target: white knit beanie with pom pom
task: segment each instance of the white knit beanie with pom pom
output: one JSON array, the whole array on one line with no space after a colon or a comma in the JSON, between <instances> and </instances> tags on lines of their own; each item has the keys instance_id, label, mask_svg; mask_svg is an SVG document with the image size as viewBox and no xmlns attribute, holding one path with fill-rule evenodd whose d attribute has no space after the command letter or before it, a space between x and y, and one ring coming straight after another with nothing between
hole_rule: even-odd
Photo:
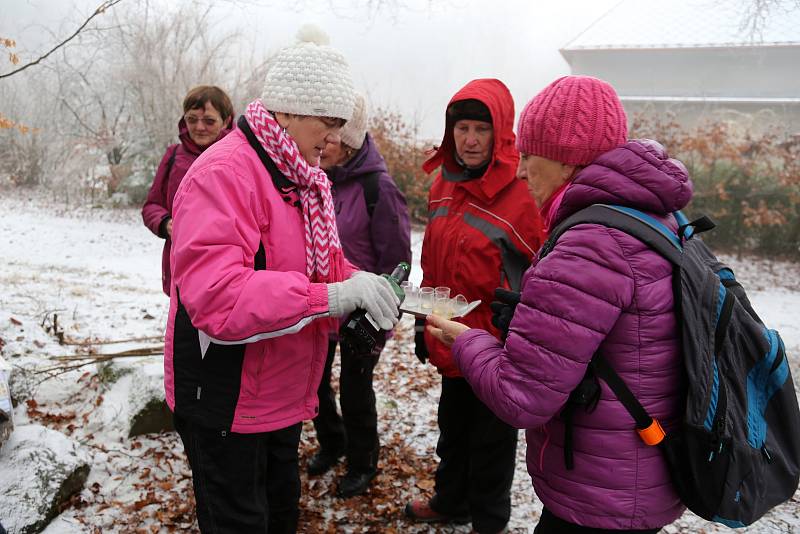
<instances>
[{"instance_id":1,"label":"white knit beanie with pom pom","mask_svg":"<svg viewBox=\"0 0 800 534\"><path fill-rule=\"evenodd\" d=\"M271 111L301 115L331 117L350 120L353 112L356 94L353 87L349 66L344 56L337 50L329 46L329 37L319 28L312 25L305 25L297 32L297 43L282 50L276 55L266 75L265 86L261 99L265 107Z\"/></svg>"},{"instance_id":2,"label":"white knit beanie with pom pom","mask_svg":"<svg viewBox=\"0 0 800 534\"><path fill-rule=\"evenodd\" d=\"M341 140L344 144L355 149L360 149L363 144L366 135L368 115L365 100L363 96L357 94L353 113L351 118L340 131Z\"/></svg>"}]
</instances>

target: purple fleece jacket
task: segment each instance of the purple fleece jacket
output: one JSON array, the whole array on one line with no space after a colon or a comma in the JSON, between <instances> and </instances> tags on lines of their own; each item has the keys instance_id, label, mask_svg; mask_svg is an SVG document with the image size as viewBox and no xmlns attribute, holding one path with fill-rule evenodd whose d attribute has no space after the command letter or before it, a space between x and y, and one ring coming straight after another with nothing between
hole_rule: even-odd
<instances>
[{"instance_id":1,"label":"purple fleece jacket","mask_svg":"<svg viewBox=\"0 0 800 534\"><path fill-rule=\"evenodd\" d=\"M391 273L400 262L411 262L410 235L410 223L406 200L389 174L384 160L371 137L368 133L362 146L347 164L330 169L326 172L332 182L332 191L336 214L337 228L346 258L360 269L378 274ZM367 210L362 178L370 174L376 174L378 182L377 203L371 218Z\"/></svg>"},{"instance_id":2,"label":"purple fleece jacket","mask_svg":"<svg viewBox=\"0 0 800 534\"><path fill-rule=\"evenodd\" d=\"M535 261L524 276L521 301L514 314L505 346L485 331L472 329L459 336L453 346L454 359L480 399L508 424L527 430L527 465L536 494L550 511L562 519L585 526L606 529L647 529L665 526L680 516L684 508L673 488L661 450L645 445L634 430L634 421L604 382L598 408L590 414L578 408L574 416L574 470L565 469L563 448L564 428L560 413L571 391L578 385L593 354L599 349L648 411L668 430L680 420L682 383L679 338L673 304L671 264L636 239L620 231L591 223L574 227L562 236L553 251L542 261ZM554 226L574 212L595 203L621 204L648 212L675 230L676 226L670 213L684 207L691 199L692 185L683 164L669 158L659 143L643 140L630 142L604 154L579 173L567 189L552 221Z\"/></svg>"}]
</instances>

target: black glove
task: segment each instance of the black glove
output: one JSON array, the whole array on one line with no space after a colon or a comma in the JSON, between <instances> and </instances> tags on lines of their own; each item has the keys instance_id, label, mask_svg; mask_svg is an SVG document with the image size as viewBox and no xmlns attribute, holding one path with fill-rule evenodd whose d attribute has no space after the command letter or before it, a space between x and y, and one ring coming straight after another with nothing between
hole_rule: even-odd
<instances>
[{"instance_id":1,"label":"black glove","mask_svg":"<svg viewBox=\"0 0 800 534\"><path fill-rule=\"evenodd\" d=\"M429 352L424 339L424 332L426 323L425 319L418 319L415 320L415 353L420 362L424 365L427 361L429 356Z\"/></svg>"},{"instance_id":2,"label":"black glove","mask_svg":"<svg viewBox=\"0 0 800 534\"><path fill-rule=\"evenodd\" d=\"M500 330L502 341L506 338L516 306L520 301L521 296L519 292L510 291L503 288L497 288L494 293L497 300L492 302L490 306L493 313L491 321L494 326Z\"/></svg>"}]
</instances>

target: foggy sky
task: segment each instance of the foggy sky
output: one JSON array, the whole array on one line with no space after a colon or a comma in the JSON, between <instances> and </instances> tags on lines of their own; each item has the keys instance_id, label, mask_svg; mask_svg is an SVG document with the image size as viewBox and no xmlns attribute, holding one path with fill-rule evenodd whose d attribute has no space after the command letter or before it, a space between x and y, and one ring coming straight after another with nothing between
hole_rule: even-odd
<instances>
[{"instance_id":1,"label":"foggy sky","mask_svg":"<svg viewBox=\"0 0 800 534\"><path fill-rule=\"evenodd\" d=\"M350 62L357 88L365 93L371 106L388 107L419 123L421 137L435 140L441 137L445 107L453 93L472 78L495 77L506 83L515 99L517 114L531 96L557 77L569 73L569 67L557 51L620 0L504 0L400 0L387 2L393 5L371 14L365 7L369 0L263 1L202 1L192 2L200 9L209 4L214 7L214 30L228 32L238 29L245 43L258 51L276 50L292 42L298 28L308 21L317 24L329 34L332 45L340 49ZM0 36L16 38L21 52L38 51L74 30L79 22L99 4L99 0L0 0ZM151 0L151 6L166 6L166 0Z\"/></svg>"}]
</instances>

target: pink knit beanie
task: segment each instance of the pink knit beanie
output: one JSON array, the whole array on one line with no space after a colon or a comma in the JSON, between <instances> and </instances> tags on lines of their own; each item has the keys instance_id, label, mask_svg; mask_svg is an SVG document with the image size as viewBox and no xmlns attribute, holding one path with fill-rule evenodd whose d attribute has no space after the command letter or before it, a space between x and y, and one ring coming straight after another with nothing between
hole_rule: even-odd
<instances>
[{"instance_id":1,"label":"pink knit beanie","mask_svg":"<svg viewBox=\"0 0 800 534\"><path fill-rule=\"evenodd\" d=\"M627 142L627 119L618 95L610 84L597 78L585 76L565 76L553 82L527 103L520 116L517 137L517 148L522 154L539 156L570 165L587 165L600 155Z\"/></svg>"}]
</instances>

